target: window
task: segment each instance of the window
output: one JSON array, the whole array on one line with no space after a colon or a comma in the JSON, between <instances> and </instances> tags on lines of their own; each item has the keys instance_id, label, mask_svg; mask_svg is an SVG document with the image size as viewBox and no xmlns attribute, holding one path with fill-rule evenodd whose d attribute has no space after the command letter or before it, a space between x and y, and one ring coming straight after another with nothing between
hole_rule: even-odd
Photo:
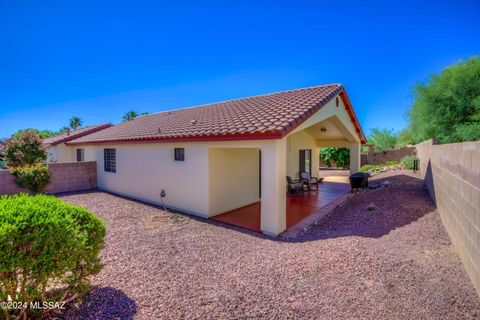
<instances>
[{"instance_id":1,"label":"window","mask_svg":"<svg viewBox=\"0 0 480 320\"><path fill-rule=\"evenodd\" d=\"M185 159L185 149L183 148L175 148L175 161L184 161Z\"/></svg>"},{"instance_id":2,"label":"window","mask_svg":"<svg viewBox=\"0 0 480 320\"><path fill-rule=\"evenodd\" d=\"M84 149L76 149L76 154L77 162L81 162L85 161Z\"/></svg>"},{"instance_id":3,"label":"window","mask_svg":"<svg viewBox=\"0 0 480 320\"><path fill-rule=\"evenodd\" d=\"M104 149L104 171L107 172L116 172L116 149L110 148L106 148L108 149Z\"/></svg>"}]
</instances>

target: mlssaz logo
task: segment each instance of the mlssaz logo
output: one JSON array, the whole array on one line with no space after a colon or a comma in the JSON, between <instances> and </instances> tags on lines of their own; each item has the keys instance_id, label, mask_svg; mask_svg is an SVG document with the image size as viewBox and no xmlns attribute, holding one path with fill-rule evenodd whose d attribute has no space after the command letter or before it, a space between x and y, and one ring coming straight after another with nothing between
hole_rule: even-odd
<instances>
[{"instance_id":1,"label":"mlssaz logo","mask_svg":"<svg viewBox=\"0 0 480 320\"><path fill-rule=\"evenodd\" d=\"M65 309L65 303L63 302L56 302L52 301L48 302L42 302L36 301L38 302L30 302L30 308L33 309Z\"/></svg>"}]
</instances>

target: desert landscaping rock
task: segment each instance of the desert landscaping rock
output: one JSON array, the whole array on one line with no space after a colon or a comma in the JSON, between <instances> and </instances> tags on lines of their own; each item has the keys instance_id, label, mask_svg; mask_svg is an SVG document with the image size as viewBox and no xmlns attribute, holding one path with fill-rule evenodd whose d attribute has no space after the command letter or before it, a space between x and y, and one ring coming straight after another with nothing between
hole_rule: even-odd
<instances>
[{"instance_id":1,"label":"desert landscaping rock","mask_svg":"<svg viewBox=\"0 0 480 320\"><path fill-rule=\"evenodd\" d=\"M307 233L294 241L282 241L214 222L163 211L159 208L99 191L61 195L65 201L84 206L107 221L106 246L102 252L103 270L92 278L92 291L77 308L70 308L61 316L67 319L176 319L471 319L480 319L480 301L462 266L442 225L439 215L419 179L402 171L394 171L374 177L371 181L380 183L387 178L391 183L389 187L361 192L350 197L327 217L309 228ZM368 207L373 205L375 210L369 212Z\"/></svg>"}]
</instances>

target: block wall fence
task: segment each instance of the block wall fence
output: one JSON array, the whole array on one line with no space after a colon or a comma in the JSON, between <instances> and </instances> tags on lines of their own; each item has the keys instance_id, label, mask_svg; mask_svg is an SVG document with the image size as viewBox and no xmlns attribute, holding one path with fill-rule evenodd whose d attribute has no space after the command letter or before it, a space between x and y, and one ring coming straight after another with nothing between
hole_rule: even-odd
<instances>
[{"instance_id":1,"label":"block wall fence","mask_svg":"<svg viewBox=\"0 0 480 320\"><path fill-rule=\"evenodd\" d=\"M48 164L51 177L51 181L46 190L47 193L56 193L87 190L96 188L97 184L96 171L96 161L90 162L57 163ZM28 192L28 190L19 188L15 185L13 176L9 174L7 170L0 170L0 195L5 194L13 194L23 192Z\"/></svg>"},{"instance_id":2,"label":"block wall fence","mask_svg":"<svg viewBox=\"0 0 480 320\"><path fill-rule=\"evenodd\" d=\"M432 139L416 145L417 156L420 160L420 171L431 197L435 202L445 227L463 263L469 277L480 296L480 141L450 144L436 145Z\"/></svg>"},{"instance_id":3,"label":"block wall fence","mask_svg":"<svg viewBox=\"0 0 480 320\"><path fill-rule=\"evenodd\" d=\"M404 157L408 155L415 155L415 147L405 147L400 149L395 149L380 151L375 152L371 150L367 153L362 153L361 158L361 164L362 166L367 164L372 165L382 164L388 161L395 161L399 162Z\"/></svg>"}]
</instances>

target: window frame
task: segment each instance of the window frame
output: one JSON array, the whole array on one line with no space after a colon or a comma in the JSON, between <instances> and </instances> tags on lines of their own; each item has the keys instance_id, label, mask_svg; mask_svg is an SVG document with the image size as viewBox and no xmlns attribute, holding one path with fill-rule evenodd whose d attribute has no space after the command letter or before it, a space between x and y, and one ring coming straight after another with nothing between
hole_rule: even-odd
<instances>
[{"instance_id":1,"label":"window frame","mask_svg":"<svg viewBox=\"0 0 480 320\"><path fill-rule=\"evenodd\" d=\"M104 148L104 172L116 173L116 149L114 148Z\"/></svg>"},{"instance_id":2,"label":"window frame","mask_svg":"<svg viewBox=\"0 0 480 320\"><path fill-rule=\"evenodd\" d=\"M85 149L83 148L77 148L76 151L76 161L79 162L84 162L85 160Z\"/></svg>"},{"instance_id":3,"label":"window frame","mask_svg":"<svg viewBox=\"0 0 480 320\"><path fill-rule=\"evenodd\" d=\"M174 148L174 159L175 161L184 162L185 160L185 148Z\"/></svg>"}]
</instances>

